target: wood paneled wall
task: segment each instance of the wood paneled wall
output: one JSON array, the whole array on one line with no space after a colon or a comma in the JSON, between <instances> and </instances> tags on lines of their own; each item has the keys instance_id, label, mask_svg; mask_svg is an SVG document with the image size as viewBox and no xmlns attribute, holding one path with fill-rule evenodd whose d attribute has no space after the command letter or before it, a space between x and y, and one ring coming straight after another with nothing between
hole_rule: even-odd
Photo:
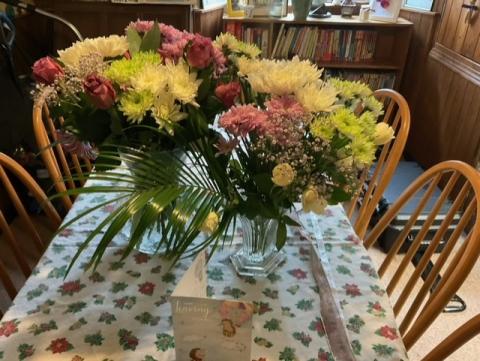
<instances>
[{"instance_id":1,"label":"wood paneled wall","mask_svg":"<svg viewBox=\"0 0 480 361\"><path fill-rule=\"evenodd\" d=\"M412 109L412 127L406 151L426 167L448 159L459 159L476 166L480 155L480 100L480 18L478 12L470 16L467 9L462 8L463 0L439 0L436 5L436 10L441 11L441 18L428 13L408 16L403 11L402 16L409 18L416 26L414 42L409 55L410 64L403 82L402 91L408 99Z\"/></svg>"}]
</instances>

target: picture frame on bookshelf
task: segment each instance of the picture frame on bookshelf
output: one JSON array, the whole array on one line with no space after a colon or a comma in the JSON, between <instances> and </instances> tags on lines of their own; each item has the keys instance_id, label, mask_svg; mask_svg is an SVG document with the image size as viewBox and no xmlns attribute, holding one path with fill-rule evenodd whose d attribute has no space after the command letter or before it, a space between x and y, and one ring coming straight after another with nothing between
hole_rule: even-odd
<instances>
[{"instance_id":1,"label":"picture frame on bookshelf","mask_svg":"<svg viewBox=\"0 0 480 361\"><path fill-rule=\"evenodd\" d=\"M287 15L288 11L288 0L249 0L248 4L253 6L253 10L252 17L283 17Z\"/></svg>"},{"instance_id":2,"label":"picture frame on bookshelf","mask_svg":"<svg viewBox=\"0 0 480 361\"><path fill-rule=\"evenodd\" d=\"M399 15L400 10L403 4L404 0L370 0L370 7L371 10L370 15L370 19L373 20L396 23Z\"/></svg>"},{"instance_id":3,"label":"picture frame on bookshelf","mask_svg":"<svg viewBox=\"0 0 480 361\"><path fill-rule=\"evenodd\" d=\"M245 17L245 13L244 8L245 4L244 0L227 0L226 9L227 15L230 17Z\"/></svg>"},{"instance_id":4,"label":"picture frame on bookshelf","mask_svg":"<svg viewBox=\"0 0 480 361\"><path fill-rule=\"evenodd\" d=\"M221 6L225 6L227 2L227 0L201 0L200 2L202 9L207 10L213 9Z\"/></svg>"}]
</instances>

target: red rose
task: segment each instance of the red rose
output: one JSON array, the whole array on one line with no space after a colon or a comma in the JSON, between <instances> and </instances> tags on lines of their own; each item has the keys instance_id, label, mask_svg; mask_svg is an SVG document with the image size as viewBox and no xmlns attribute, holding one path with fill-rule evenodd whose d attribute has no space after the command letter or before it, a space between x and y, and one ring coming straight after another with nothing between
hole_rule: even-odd
<instances>
[{"instance_id":1,"label":"red rose","mask_svg":"<svg viewBox=\"0 0 480 361\"><path fill-rule=\"evenodd\" d=\"M116 96L115 90L109 80L95 74L91 74L85 79L84 84L84 89L87 95L91 101L97 108L102 109L108 109L114 104Z\"/></svg>"},{"instance_id":2,"label":"red rose","mask_svg":"<svg viewBox=\"0 0 480 361\"><path fill-rule=\"evenodd\" d=\"M32 68L34 77L37 82L42 83L48 85L52 84L58 76L63 76L64 72L61 66L54 60L50 57L47 56L36 61Z\"/></svg>"},{"instance_id":3,"label":"red rose","mask_svg":"<svg viewBox=\"0 0 480 361\"><path fill-rule=\"evenodd\" d=\"M224 105L228 108L232 107L236 98L240 95L241 91L241 86L239 82L234 81L226 84L220 84L216 87L215 91L215 95L222 101Z\"/></svg>"},{"instance_id":4,"label":"red rose","mask_svg":"<svg viewBox=\"0 0 480 361\"><path fill-rule=\"evenodd\" d=\"M214 49L210 38L204 37L196 33L192 41L192 43L187 53L187 58L190 65L199 69L203 69L209 66L212 62L214 55Z\"/></svg>"}]
</instances>

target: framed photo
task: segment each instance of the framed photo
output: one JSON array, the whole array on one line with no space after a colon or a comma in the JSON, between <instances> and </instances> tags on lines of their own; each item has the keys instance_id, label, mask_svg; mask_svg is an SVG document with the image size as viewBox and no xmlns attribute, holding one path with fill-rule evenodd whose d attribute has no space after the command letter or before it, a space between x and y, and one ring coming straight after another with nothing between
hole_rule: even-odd
<instances>
[{"instance_id":1,"label":"framed photo","mask_svg":"<svg viewBox=\"0 0 480 361\"><path fill-rule=\"evenodd\" d=\"M283 17L287 15L288 7L287 0L249 0L249 5L254 6L253 11L253 17Z\"/></svg>"},{"instance_id":2,"label":"framed photo","mask_svg":"<svg viewBox=\"0 0 480 361\"><path fill-rule=\"evenodd\" d=\"M244 6L246 5L244 1L242 0L227 0L226 12L229 17L244 17L245 15Z\"/></svg>"},{"instance_id":3,"label":"framed photo","mask_svg":"<svg viewBox=\"0 0 480 361\"><path fill-rule=\"evenodd\" d=\"M419 9L422 10L431 11L431 10L433 6L434 0L405 0L404 7L409 8Z\"/></svg>"},{"instance_id":4,"label":"framed photo","mask_svg":"<svg viewBox=\"0 0 480 361\"><path fill-rule=\"evenodd\" d=\"M370 19L375 20L396 23L401 8L404 0L371 0L370 3L371 12L370 13Z\"/></svg>"}]
</instances>

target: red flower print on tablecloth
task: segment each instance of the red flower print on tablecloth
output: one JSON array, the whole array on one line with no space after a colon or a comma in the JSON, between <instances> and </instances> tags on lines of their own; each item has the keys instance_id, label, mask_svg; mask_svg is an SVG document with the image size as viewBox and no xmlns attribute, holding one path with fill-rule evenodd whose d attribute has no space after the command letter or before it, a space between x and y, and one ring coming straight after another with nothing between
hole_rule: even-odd
<instances>
[{"instance_id":1,"label":"red flower print on tablecloth","mask_svg":"<svg viewBox=\"0 0 480 361\"><path fill-rule=\"evenodd\" d=\"M74 348L72 344L70 344L66 338L57 338L59 339L52 340L49 346L46 350L50 350L53 354L66 352Z\"/></svg>"},{"instance_id":2,"label":"red flower print on tablecloth","mask_svg":"<svg viewBox=\"0 0 480 361\"><path fill-rule=\"evenodd\" d=\"M359 237L355 234L351 234L346 237L346 240L353 243L357 245L361 244L361 241Z\"/></svg>"},{"instance_id":3,"label":"red flower print on tablecloth","mask_svg":"<svg viewBox=\"0 0 480 361\"><path fill-rule=\"evenodd\" d=\"M396 329L388 326L387 324L376 331L375 334L376 334L385 338L392 340L392 341L397 339L398 337Z\"/></svg>"},{"instance_id":4,"label":"red flower print on tablecloth","mask_svg":"<svg viewBox=\"0 0 480 361\"><path fill-rule=\"evenodd\" d=\"M151 257L147 254L142 253L138 253L134 255L134 257L136 264L140 264L147 263L150 259Z\"/></svg>"},{"instance_id":5,"label":"red flower print on tablecloth","mask_svg":"<svg viewBox=\"0 0 480 361\"><path fill-rule=\"evenodd\" d=\"M76 280L74 281L69 281L60 286L57 291L61 293L63 297L64 296L67 295L72 296L76 293L80 292L85 286L85 285L80 283L80 280Z\"/></svg>"},{"instance_id":6,"label":"red flower print on tablecloth","mask_svg":"<svg viewBox=\"0 0 480 361\"><path fill-rule=\"evenodd\" d=\"M111 212L115 211L116 207L114 205L110 204L105 206L102 208L102 212L103 211L107 213L113 213Z\"/></svg>"},{"instance_id":7,"label":"red flower print on tablecloth","mask_svg":"<svg viewBox=\"0 0 480 361\"><path fill-rule=\"evenodd\" d=\"M67 228L63 230L58 234L63 237L67 237L67 238L71 236L73 234L73 230L71 228Z\"/></svg>"},{"instance_id":8,"label":"red flower print on tablecloth","mask_svg":"<svg viewBox=\"0 0 480 361\"><path fill-rule=\"evenodd\" d=\"M316 331L319 337L321 337L325 335L325 330L322 319L318 317L316 317L316 318L313 322L312 320L308 328L312 331Z\"/></svg>"},{"instance_id":9,"label":"red flower print on tablecloth","mask_svg":"<svg viewBox=\"0 0 480 361\"><path fill-rule=\"evenodd\" d=\"M150 282L146 282L139 285L138 286L138 291L143 294L151 296L153 294L155 286L156 285Z\"/></svg>"},{"instance_id":10,"label":"red flower print on tablecloth","mask_svg":"<svg viewBox=\"0 0 480 361\"><path fill-rule=\"evenodd\" d=\"M377 317L382 317L382 318L386 317L386 312L385 310L378 301L376 302L369 302L367 312Z\"/></svg>"},{"instance_id":11,"label":"red flower print on tablecloth","mask_svg":"<svg viewBox=\"0 0 480 361\"><path fill-rule=\"evenodd\" d=\"M345 290L347 295L351 296L352 297L361 296L362 294L357 284L348 284L348 283L343 286L343 287Z\"/></svg>"},{"instance_id":12,"label":"red flower print on tablecloth","mask_svg":"<svg viewBox=\"0 0 480 361\"><path fill-rule=\"evenodd\" d=\"M306 279L307 277L307 273L304 271L300 269L292 269L294 270L289 270L288 273L292 276L299 280Z\"/></svg>"},{"instance_id":13,"label":"red flower print on tablecloth","mask_svg":"<svg viewBox=\"0 0 480 361\"><path fill-rule=\"evenodd\" d=\"M12 320L3 322L0 325L0 336L3 336L8 337L13 334L18 332L18 328L17 326L21 323L15 319Z\"/></svg>"}]
</instances>

